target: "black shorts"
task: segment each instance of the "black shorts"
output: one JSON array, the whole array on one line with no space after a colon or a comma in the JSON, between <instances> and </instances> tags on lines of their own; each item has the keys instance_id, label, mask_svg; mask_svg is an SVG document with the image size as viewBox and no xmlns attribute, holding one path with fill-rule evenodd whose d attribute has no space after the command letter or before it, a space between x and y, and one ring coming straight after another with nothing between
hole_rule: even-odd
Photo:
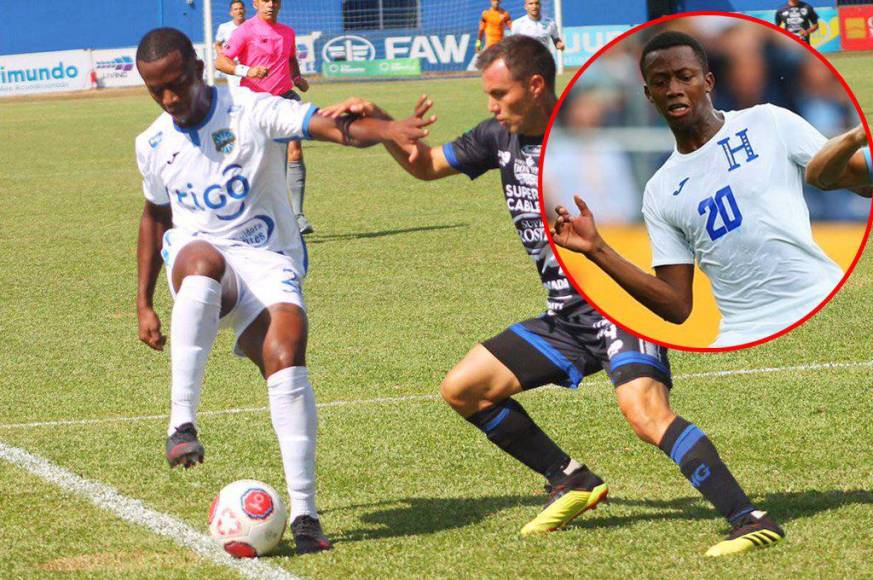
<instances>
[{"instance_id":1,"label":"black shorts","mask_svg":"<svg viewBox=\"0 0 873 580\"><path fill-rule=\"evenodd\" d=\"M292 89L280 95L281 97L289 100L300 101L302 100L301 96L297 92Z\"/></svg>"},{"instance_id":2,"label":"black shorts","mask_svg":"<svg viewBox=\"0 0 873 580\"><path fill-rule=\"evenodd\" d=\"M621 329L596 313L585 313L565 318L549 314L512 325L506 330L481 344L514 373L525 390L552 383L575 389L585 376L604 370L615 387L640 377L650 377L671 388L673 383L666 348L639 338Z\"/></svg>"}]
</instances>

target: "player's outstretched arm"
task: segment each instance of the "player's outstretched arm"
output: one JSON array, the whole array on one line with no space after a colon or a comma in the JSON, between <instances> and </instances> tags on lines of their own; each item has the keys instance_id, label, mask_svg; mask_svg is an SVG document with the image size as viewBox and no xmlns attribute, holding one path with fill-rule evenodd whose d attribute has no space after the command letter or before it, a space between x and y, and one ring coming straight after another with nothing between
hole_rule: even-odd
<instances>
[{"instance_id":1,"label":"player's outstretched arm","mask_svg":"<svg viewBox=\"0 0 873 580\"><path fill-rule=\"evenodd\" d=\"M424 180L433 180L459 173L447 161L441 147L431 147L422 139L406 146L402 146L395 142L384 142L385 147L399 165L416 178ZM352 114L375 118L390 120L391 116L376 105L363 99L352 97L336 105L324 108L319 111L319 115L334 118L338 118L346 114ZM413 117L424 119L434 103L424 94L418 100L414 110ZM436 116L431 116L427 119L431 122L436 121Z\"/></svg>"},{"instance_id":2,"label":"player's outstretched arm","mask_svg":"<svg viewBox=\"0 0 873 580\"><path fill-rule=\"evenodd\" d=\"M864 154L859 149L867 145L867 138L862 124L852 130L831 139L812 157L807 165L805 175L807 183L824 190L844 188L862 188L873 184ZM866 194L859 192L866 197L870 196L869 189L866 189Z\"/></svg>"},{"instance_id":3,"label":"player's outstretched arm","mask_svg":"<svg viewBox=\"0 0 873 580\"><path fill-rule=\"evenodd\" d=\"M339 115L316 115L312 117L309 127L309 132L313 139L332 142L355 147L368 147L379 143L392 144L404 149L412 148L416 142L428 135L427 127L436 121L435 117L425 119L414 115L402 120L394 120L348 113Z\"/></svg>"},{"instance_id":4,"label":"player's outstretched arm","mask_svg":"<svg viewBox=\"0 0 873 580\"><path fill-rule=\"evenodd\" d=\"M139 339L155 350L163 350L166 338L161 331L161 322L153 306L153 299L156 282L162 265L161 252L163 234L172 226L172 213L169 205L165 206L157 205L146 201L140 223L137 251L138 273L138 286L136 303L139 328Z\"/></svg>"},{"instance_id":5,"label":"player's outstretched arm","mask_svg":"<svg viewBox=\"0 0 873 580\"><path fill-rule=\"evenodd\" d=\"M561 206L556 207L557 218L552 235L554 242L560 246L583 254L614 280L635 299L660 317L674 324L682 324L691 313L693 304L692 286L693 278L693 264L677 264L657 267L655 276L648 274L616 252L600 235L596 227L593 215L585 202L578 196L573 196L581 214L573 217L567 209Z\"/></svg>"}]
</instances>

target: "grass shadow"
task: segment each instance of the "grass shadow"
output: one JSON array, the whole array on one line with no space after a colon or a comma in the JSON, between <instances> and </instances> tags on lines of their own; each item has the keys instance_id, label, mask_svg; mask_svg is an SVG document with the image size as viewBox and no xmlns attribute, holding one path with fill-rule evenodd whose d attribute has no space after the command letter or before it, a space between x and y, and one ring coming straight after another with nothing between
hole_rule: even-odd
<instances>
[{"instance_id":1,"label":"grass shadow","mask_svg":"<svg viewBox=\"0 0 873 580\"><path fill-rule=\"evenodd\" d=\"M367 525L334 535L337 542L351 542L382 538L423 535L473 525L502 510L522 506L541 507L544 498L540 495L507 495L470 498L409 498L336 508L324 512L368 509L359 519ZM609 510L600 510L575 521L569 528L608 528L629 526L639 522L671 520L695 520L720 519L719 515L698 495L667 500L642 500L614 497L609 500L612 505L626 507L631 513L610 516ZM780 492L754 497L755 504L771 513L774 519L782 524L851 505L864 504L873 505L873 492L865 490L842 490L816 491ZM531 518L537 511L531 510Z\"/></svg>"},{"instance_id":2,"label":"grass shadow","mask_svg":"<svg viewBox=\"0 0 873 580\"><path fill-rule=\"evenodd\" d=\"M461 228L470 225L466 223L455 223L457 224L425 226L410 228L400 228L396 229L371 232L362 232L341 234L313 235L306 236L307 245L319 244L323 243L361 239L377 238L412 233Z\"/></svg>"}]
</instances>

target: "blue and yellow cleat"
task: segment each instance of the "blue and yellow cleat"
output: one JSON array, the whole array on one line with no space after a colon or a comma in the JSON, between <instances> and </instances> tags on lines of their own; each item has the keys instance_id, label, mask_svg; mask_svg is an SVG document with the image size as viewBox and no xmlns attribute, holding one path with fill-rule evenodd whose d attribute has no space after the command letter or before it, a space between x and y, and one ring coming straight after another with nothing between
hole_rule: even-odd
<instances>
[{"instance_id":1,"label":"blue and yellow cleat","mask_svg":"<svg viewBox=\"0 0 873 580\"><path fill-rule=\"evenodd\" d=\"M728 539L720 542L711 547L705 555L711 557L715 557L740 553L755 548L768 547L782 540L785 536L785 532L775 523L766 516L766 512L754 511L740 520L729 533Z\"/></svg>"},{"instance_id":2,"label":"blue and yellow cleat","mask_svg":"<svg viewBox=\"0 0 873 580\"><path fill-rule=\"evenodd\" d=\"M608 492L608 486L598 477L583 466L572 473L559 483L553 486L546 486L549 493L549 500L541 513L522 528L521 535L526 536L554 531L565 526L572 520L586 511L595 509L600 502L606 499Z\"/></svg>"}]
</instances>

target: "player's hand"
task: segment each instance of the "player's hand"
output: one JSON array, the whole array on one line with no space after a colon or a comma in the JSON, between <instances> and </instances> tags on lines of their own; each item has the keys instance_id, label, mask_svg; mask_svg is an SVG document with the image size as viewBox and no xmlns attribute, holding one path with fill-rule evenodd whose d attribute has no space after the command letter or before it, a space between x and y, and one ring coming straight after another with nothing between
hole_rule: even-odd
<instances>
[{"instance_id":1,"label":"player's hand","mask_svg":"<svg viewBox=\"0 0 873 580\"><path fill-rule=\"evenodd\" d=\"M427 127L436 121L436 116L425 117L415 114L405 119L391 122L391 126L389 129L389 139L406 152L410 163L414 163L417 159L419 154L419 147L418 142L429 134ZM426 108L422 113L423 116L426 112Z\"/></svg>"},{"instance_id":2,"label":"player's hand","mask_svg":"<svg viewBox=\"0 0 873 580\"><path fill-rule=\"evenodd\" d=\"M139 334L139 339L153 349L161 352L166 342L166 336L161 333L161 322L156 312L151 308L143 308L138 310Z\"/></svg>"},{"instance_id":3,"label":"player's hand","mask_svg":"<svg viewBox=\"0 0 873 580\"><path fill-rule=\"evenodd\" d=\"M419 118L424 118L427 112L432 108L433 104L432 100L430 100L426 94L422 94L419 98L416 103L413 114Z\"/></svg>"},{"instance_id":4,"label":"player's hand","mask_svg":"<svg viewBox=\"0 0 873 580\"><path fill-rule=\"evenodd\" d=\"M307 92L309 90L310 86L307 80L303 77L299 77L294 84L298 88L303 92Z\"/></svg>"},{"instance_id":5,"label":"player's hand","mask_svg":"<svg viewBox=\"0 0 873 580\"><path fill-rule=\"evenodd\" d=\"M562 41L560 41L556 43L556 49L560 51L564 51L565 49L565 43Z\"/></svg>"},{"instance_id":6,"label":"player's hand","mask_svg":"<svg viewBox=\"0 0 873 580\"><path fill-rule=\"evenodd\" d=\"M800 29L799 32L799 36L803 38L805 38L809 36L809 32L805 29Z\"/></svg>"},{"instance_id":7,"label":"player's hand","mask_svg":"<svg viewBox=\"0 0 873 580\"><path fill-rule=\"evenodd\" d=\"M559 246L588 255L599 248L602 242L594 221L593 215L587 205L578 195L574 195L574 200L580 212L579 216L572 216L568 210L562 206L555 207L557 217L552 234L554 242Z\"/></svg>"},{"instance_id":8,"label":"player's hand","mask_svg":"<svg viewBox=\"0 0 873 580\"><path fill-rule=\"evenodd\" d=\"M340 103L320 109L317 114L324 117L331 118L337 118L345 114L353 114L365 117L382 118L387 120L391 120L380 108L373 103L358 97L350 97Z\"/></svg>"},{"instance_id":9,"label":"player's hand","mask_svg":"<svg viewBox=\"0 0 873 580\"><path fill-rule=\"evenodd\" d=\"M259 78L259 79L267 77L269 73L269 68L262 66L254 66L249 68L247 72L246 76L250 78Z\"/></svg>"}]
</instances>

